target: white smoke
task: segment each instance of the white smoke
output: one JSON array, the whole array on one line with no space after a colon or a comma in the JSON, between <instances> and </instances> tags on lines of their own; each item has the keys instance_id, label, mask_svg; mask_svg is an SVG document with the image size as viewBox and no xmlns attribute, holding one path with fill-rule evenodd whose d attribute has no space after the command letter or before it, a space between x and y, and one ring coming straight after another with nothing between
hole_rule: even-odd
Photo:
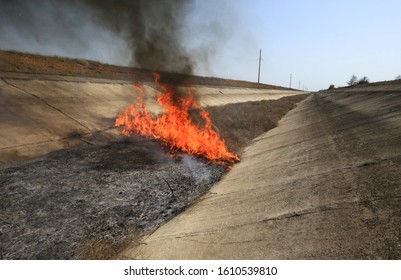
<instances>
[{"instance_id":1,"label":"white smoke","mask_svg":"<svg viewBox=\"0 0 401 280\"><path fill-rule=\"evenodd\" d=\"M182 159L183 164L190 170L191 176L193 180L194 180L196 184L200 184L202 183L207 184L211 183L212 177L211 171L209 168L205 168L205 166L209 164L207 163L206 163L202 160L191 155L185 155Z\"/></svg>"}]
</instances>

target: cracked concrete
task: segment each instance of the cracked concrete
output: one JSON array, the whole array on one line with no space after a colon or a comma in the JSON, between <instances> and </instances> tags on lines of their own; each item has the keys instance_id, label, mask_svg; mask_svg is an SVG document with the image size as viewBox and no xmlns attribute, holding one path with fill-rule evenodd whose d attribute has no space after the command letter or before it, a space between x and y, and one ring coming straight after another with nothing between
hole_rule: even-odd
<instances>
[{"instance_id":1,"label":"cracked concrete","mask_svg":"<svg viewBox=\"0 0 401 280\"><path fill-rule=\"evenodd\" d=\"M62 110L51 104L44 99L24 89L17 86L18 85L13 84L9 81L5 79L2 79L6 84L10 86L15 88L20 91L30 95L36 98L52 109L53 109L59 112L66 117L70 119L86 129L90 132L91 130L90 128L83 124L78 120L74 118L62 111Z\"/></svg>"},{"instance_id":2,"label":"cracked concrete","mask_svg":"<svg viewBox=\"0 0 401 280\"><path fill-rule=\"evenodd\" d=\"M247 148L241 161L200 201L137 243L133 243L121 253L120 258L139 259L401 259L401 128L401 85L396 84L383 86L344 89L313 94L285 116L276 128L259 137Z\"/></svg>"}]
</instances>

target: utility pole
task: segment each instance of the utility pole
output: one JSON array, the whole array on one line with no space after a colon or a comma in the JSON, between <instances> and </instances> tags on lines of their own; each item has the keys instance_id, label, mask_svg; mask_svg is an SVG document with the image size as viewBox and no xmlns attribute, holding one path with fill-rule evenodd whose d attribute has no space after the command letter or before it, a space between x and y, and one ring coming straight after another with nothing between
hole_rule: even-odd
<instances>
[{"instance_id":1,"label":"utility pole","mask_svg":"<svg viewBox=\"0 0 401 280\"><path fill-rule=\"evenodd\" d=\"M290 83L289 87L291 88L292 84L292 72L290 75Z\"/></svg>"},{"instance_id":2,"label":"utility pole","mask_svg":"<svg viewBox=\"0 0 401 280\"><path fill-rule=\"evenodd\" d=\"M260 48L259 56L259 60L258 75L258 83L260 83L260 74L261 60L262 60L261 55L261 50Z\"/></svg>"},{"instance_id":3,"label":"utility pole","mask_svg":"<svg viewBox=\"0 0 401 280\"><path fill-rule=\"evenodd\" d=\"M301 81L299 81L298 89L300 90Z\"/></svg>"}]
</instances>

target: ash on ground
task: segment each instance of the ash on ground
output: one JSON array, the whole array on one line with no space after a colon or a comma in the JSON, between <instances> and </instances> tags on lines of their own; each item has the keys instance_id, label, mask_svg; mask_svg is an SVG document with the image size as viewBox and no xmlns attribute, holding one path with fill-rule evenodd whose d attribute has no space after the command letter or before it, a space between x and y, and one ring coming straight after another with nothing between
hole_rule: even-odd
<instances>
[{"instance_id":1,"label":"ash on ground","mask_svg":"<svg viewBox=\"0 0 401 280\"><path fill-rule=\"evenodd\" d=\"M200 159L185 155L174 158L162 150L159 143L136 136L108 144L96 146L86 144L70 149L52 153L45 157L27 162L0 166L0 186L1 190L0 205L0 259L73 259L82 258L81 249L89 240L119 240L134 233L140 236L156 228L181 211L195 200L207 192L210 188L227 170L223 167Z\"/></svg>"}]
</instances>

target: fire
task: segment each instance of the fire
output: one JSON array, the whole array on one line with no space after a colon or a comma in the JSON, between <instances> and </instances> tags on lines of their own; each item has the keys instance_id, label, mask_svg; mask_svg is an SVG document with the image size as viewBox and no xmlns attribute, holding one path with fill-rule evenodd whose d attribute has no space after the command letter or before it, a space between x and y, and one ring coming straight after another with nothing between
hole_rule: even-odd
<instances>
[{"instance_id":1,"label":"fire","mask_svg":"<svg viewBox=\"0 0 401 280\"><path fill-rule=\"evenodd\" d=\"M156 87L163 89L157 95L157 103L162 106L163 112L159 115L149 112L144 101L144 91L141 84L137 83L134 85L139 94L136 101L119 114L115 122L115 126L123 127L122 133L128 136L135 133L151 138L157 139L169 147L172 154L179 151L198 156L202 156L212 162L223 165L228 166L228 164L238 162L240 157L228 151L224 141L219 136L212 128L212 122L207 112L196 102L191 93L190 97L179 97L174 99L174 93L173 89L165 85L159 83L160 76L154 73ZM199 111L204 123L203 125L195 125L192 120L189 114L189 109L195 109Z\"/></svg>"}]
</instances>

